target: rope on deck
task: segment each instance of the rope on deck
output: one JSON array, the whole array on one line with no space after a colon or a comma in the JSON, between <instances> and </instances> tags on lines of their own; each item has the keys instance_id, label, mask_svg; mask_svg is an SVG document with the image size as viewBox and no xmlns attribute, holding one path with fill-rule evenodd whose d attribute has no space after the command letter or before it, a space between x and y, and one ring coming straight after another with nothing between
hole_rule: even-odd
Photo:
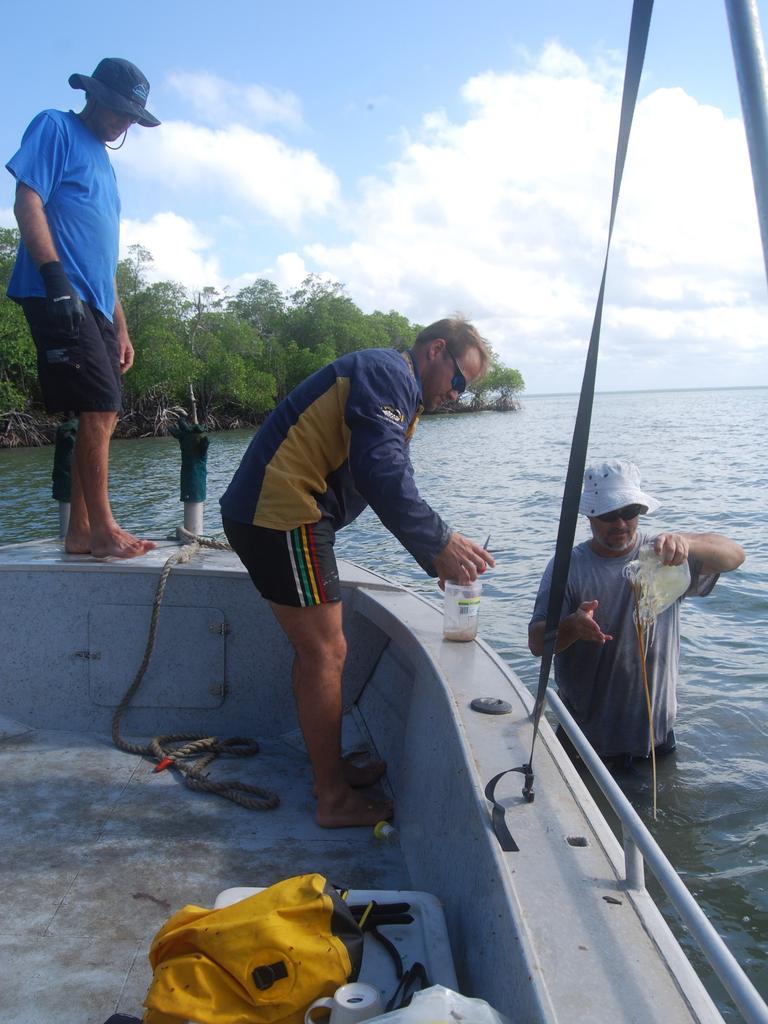
<instances>
[{"instance_id":1,"label":"rope on deck","mask_svg":"<svg viewBox=\"0 0 768 1024\"><path fill-rule=\"evenodd\" d=\"M120 734L120 721L140 686L150 662L155 646L159 613L168 579L174 567L188 562L194 554L204 547L225 550L231 548L226 542L207 537L197 536L182 528L177 528L177 536L183 546L168 557L160 574L153 603L147 642L142 662L133 680L116 710L112 722L112 740L118 748L128 753L154 757L157 761L155 773L174 766L182 774L186 786L194 790L214 793L249 809L264 810L275 808L280 803L278 795L261 787L237 781L217 782L208 778L204 770L220 755L239 757L253 756L260 750L256 740L245 737L235 737L221 740L217 738L194 733L168 734L154 737L145 745L127 742ZM191 763L184 763L184 758L198 758Z\"/></svg>"}]
</instances>

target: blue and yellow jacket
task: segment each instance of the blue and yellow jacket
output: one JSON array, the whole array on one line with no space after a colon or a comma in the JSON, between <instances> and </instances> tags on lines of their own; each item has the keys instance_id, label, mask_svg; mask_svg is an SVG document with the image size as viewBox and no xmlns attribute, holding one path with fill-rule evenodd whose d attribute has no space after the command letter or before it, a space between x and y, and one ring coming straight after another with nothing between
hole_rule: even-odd
<instances>
[{"instance_id":1,"label":"blue and yellow jacket","mask_svg":"<svg viewBox=\"0 0 768 1024\"><path fill-rule=\"evenodd\" d=\"M344 355L307 378L276 407L256 434L220 502L223 515L233 521L286 531L327 517L337 531L352 522L368 505L428 573L435 576L432 561L447 543L451 530L419 495L407 448L423 408L419 374L410 354L387 349L368 349Z\"/></svg>"}]
</instances>

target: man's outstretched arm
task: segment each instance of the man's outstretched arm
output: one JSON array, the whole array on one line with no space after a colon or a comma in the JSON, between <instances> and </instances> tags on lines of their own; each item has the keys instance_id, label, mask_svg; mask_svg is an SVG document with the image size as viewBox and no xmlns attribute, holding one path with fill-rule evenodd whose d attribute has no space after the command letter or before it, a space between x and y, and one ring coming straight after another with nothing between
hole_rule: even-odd
<instances>
[{"instance_id":1,"label":"man's outstretched arm","mask_svg":"<svg viewBox=\"0 0 768 1024\"><path fill-rule=\"evenodd\" d=\"M739 544L722 535L714 533L661 533L654 540L654 549L664 565L680 565L692 554L701 564L701 572L706 575L728 572L738 568L745 560L745 552Z\"/></svg>"}]
</instances>

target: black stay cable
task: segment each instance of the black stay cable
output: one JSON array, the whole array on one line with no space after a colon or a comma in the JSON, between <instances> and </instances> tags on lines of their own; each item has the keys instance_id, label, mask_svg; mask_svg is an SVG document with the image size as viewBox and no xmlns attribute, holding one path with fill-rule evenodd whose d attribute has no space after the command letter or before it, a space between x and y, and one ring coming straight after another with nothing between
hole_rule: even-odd
<instances>
[{"instance_id":1,"label":"black stay cable","mask_svg":"<svg viewBox=\"0 0 768 1024\"><path fill-rule=\"evenodd\" d=\"M533 716L533 733L530 756L527 764L498 773L486 786L485 795L493 804L492 817L493 828L503 850L513 852L519 850L506 825L503 807L495 799L495 787L501 777L509 772L521 772L525 780L522 796L530 803L534 798L533 755L544 705L554 652L555 642L566 588L575 533L589 438L602 316L609 254L629 138L642 72L654 0L634 0L630 30L615 166L610 218L604 265L586 361L563 496L545 626L545 639Z\"/></svg>"}]
</instances>

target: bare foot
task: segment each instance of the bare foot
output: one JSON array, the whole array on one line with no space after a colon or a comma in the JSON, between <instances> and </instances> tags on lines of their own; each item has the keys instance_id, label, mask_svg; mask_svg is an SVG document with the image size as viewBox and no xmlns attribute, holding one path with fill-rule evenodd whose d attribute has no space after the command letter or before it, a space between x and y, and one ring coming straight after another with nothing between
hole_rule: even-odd
<instances>
[{"instance_id":1,"label":"bare foot","mask_svg":"<svg viewBox=\"0 0 768 1024\"><path fill-rule=\"evenodd\" d=\"M354 759L360 755L352 754L343 758L343 774L346 781L352 789L366 788L375 784L386 772L386 762L380 759L372 759L358 764ZM314 796L318 797L316 783L312 791Z\"/></svg>"},{"instance_id":2,"label":"bare foot","mask_svg":"<svg viewBox=\"0 0 768 1024\"><path fill-rule=\"evenodd\" d=\"M316 821L321 827L328 828L357 827L374 826L377 822L391 818L393 814L393 801L376 798L370 798L350 788L339 796L332 798L319 798L316 813Z\"/></svg>"},{"instance_id":3,"label":"bare foot","mask_svg":"<svg viewBox=\"0 0 768 1024\"><path fill-rule=\"evenodd\" d=\"M90 552L93 557L100 558L113 557L126 559L140 556L155 548L155 542L149 540L137 538L117 526L97 536L91 534Z\"/></svg>"},{"instance_id":4,"label":"bare foot","mask_svg":"<svg viewBox=\"0 0 768 1024\"><path fill-rule=\"evenodd\" d=\"M351 757L343 759L343 768L346 781L353 788L364 788L374 785L386 772L387 767L385 761L378 759L357 763Z\"/></svg>"},{"instance_id":5,"label":"bare foot","mask_svg":"<svg viewBox=\"0 0 768 1024\"><path fill-rule=\"evenodd\" d=\"M64 549L66 553L78 555L89 555L91 552L91 544L90 529L84 532L80 531L68 530L64 543Z\"/></svg>"}]
</instances>

